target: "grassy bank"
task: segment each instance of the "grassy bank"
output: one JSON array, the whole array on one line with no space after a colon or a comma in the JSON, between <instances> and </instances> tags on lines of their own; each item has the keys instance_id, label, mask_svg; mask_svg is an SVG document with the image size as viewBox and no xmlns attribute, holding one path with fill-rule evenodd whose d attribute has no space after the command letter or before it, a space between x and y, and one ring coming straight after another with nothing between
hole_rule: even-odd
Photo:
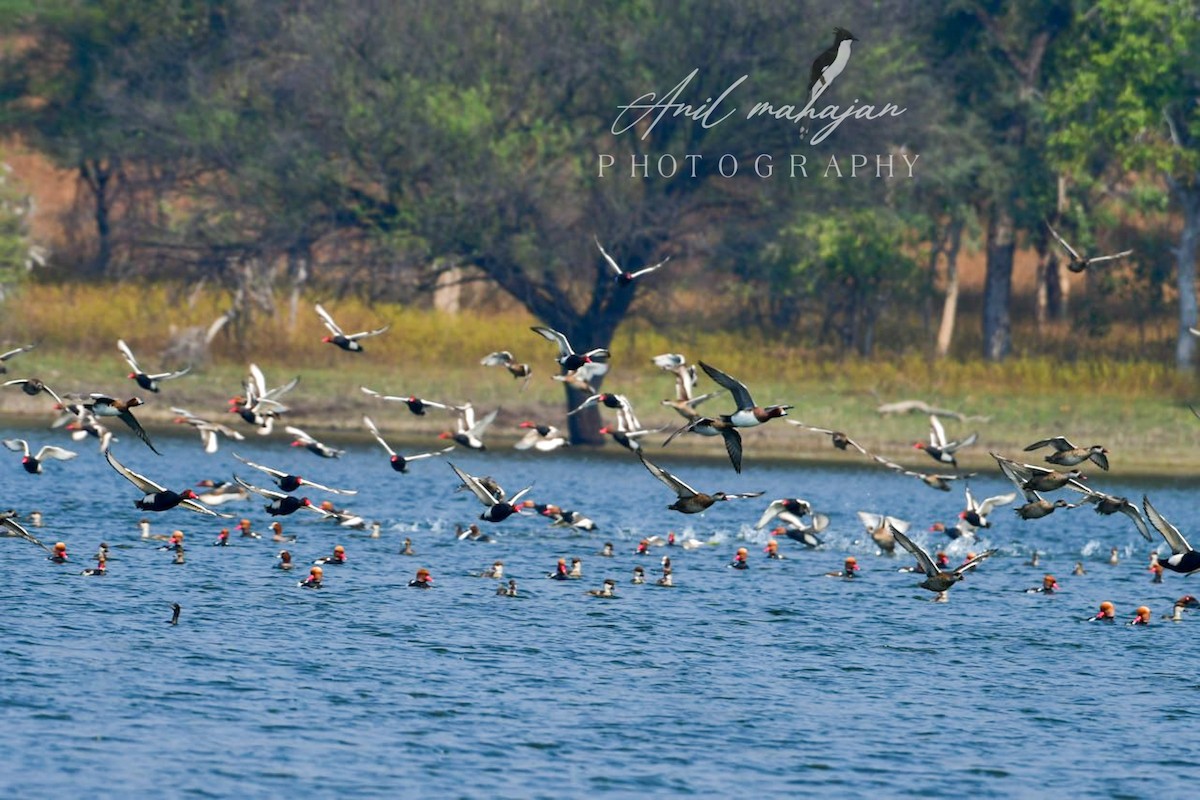
<instances>
[{"instance_id":1,"label":"grassy bank","mask_svg":"<svg viewBox=\"0 0 1200 800\"><path fill-rule=\"evenodd\" d=\"M983 419L964 424L946 420L951 434L979 429L981 444L964 454L964 466L987 466L989 448L1012 453L1033 439L1061 432L1081 444L1106 443L1123 472L1200 471L1200 423L1186 407L1200 397L1195 379L1160 364L1103 360L1063 362L1048 358L1015 359L999 365L951 360L935 362L916 354L877 360L835 360L778 339L699 331L661 331L632 319L613 342L613 370L603 388L629 395L645 424L677 424L681 419L658 403L672 394L672 378L650 365L652 355L673 350L712 362L749 383L758 401L794 403L793 419L845 430L869 448L925 469L934 464L910 446L927 433L923 414L882 416L875 411L881 403L916 399ZM391 323L392 331L368 342L365 355L348 354L319 341L324 332L306 300L292 324L283 305L275 316L261 315L238 338L224 332L214 344L210 362L196 367L194 374L166 385L142 415L150 423L167 424L170 405L182 405L197 413L221 417L227 398L238 392L248 360L259 362L273 384L300 374L301 385L289 398L295 424L319 430L360 431L362 413L369 413L398 440L425 444L446 422L445 416L413 417L400 406L381 404L357 390L363 384L382 391L505 409L493 434L515 439L517 422L531 418L562 425L564 411L562 388L553 380L553 347L527 330L535 321L520 313L451 315L390 305L367 306L350 299L328 303L344 327L358 329ZM30 286L5 305L0 337L4 342L38 341L39 348L8 363L12 376L36 375L61 391L103 391L117 395L136 393L114 341L125 337L148 369L171 368L159 356L171 333L192 325L206 325L223 310L220 297L202 294L189 299L162 287L113 291L88 286ZM821 458L833 455L826 439L776 423L747 433L747 453L779 457ZM479 367L481 356L505 348L534 365L535 376L525 390L503 370ZM45 404L12 390L0 394L0 414L43 416ZM680 441L680 451L721 454L714 441Z\"/></svg>"}]
</instances>

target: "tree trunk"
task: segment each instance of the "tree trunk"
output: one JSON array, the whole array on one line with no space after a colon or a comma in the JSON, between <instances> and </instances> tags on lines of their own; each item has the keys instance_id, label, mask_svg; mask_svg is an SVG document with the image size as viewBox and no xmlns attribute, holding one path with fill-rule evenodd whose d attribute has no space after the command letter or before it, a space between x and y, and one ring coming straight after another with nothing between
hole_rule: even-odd
<instances>
[{"instance_id":1,"label":"tree trunk","mask_svg":"<svg viewBox=\"0 0 1200 800\"><path fill-rule=\"evenodd\" d=\"M985 286L983 302L983 354L986 361L1002 361L1011 351L1011 323L1010 314L1011 286L1015 245L1015 234L1014 221L1009 208L998 205L993 208L989 218L987 238L987 260Z\"/></svg>"},{"instance_id":2,"label":"tree trunk","mask_svg":"<svg viewBox=\"0 0 1200 800\"><path fill-rule=\"evenodd\" d=\"M959 282L957 270L957 256L960 248L964 222L956 219L952 224L949 242L946 251L947 278L946 291L936 343L936 354L939 359L948 355L952 342L956 319L959 293Z\"/></svg>"},{"instance_id":3,"label":"tree trunk","mask_svg":"<svg viewBox=\"0 0 1200 800\"><path fill-rule=\"evenodd\" d=\"M1188 330L1197 326L1196 264L1198 249L1200 245L1200 188L1185 186L1172 182L1183 209L1183 226L1178 246L1175 250L1179 301L1179 326L1176 353L1176 365L1179 370L1191 370L1196 341L1196 337Z\"/></svg>"},{"instance_id":4,"label":"tree trunk","mask_svg":"<svg viewBox=\"0 0 1200 800\"><path fill-rule=\"evenodd\" d=\"M102 275L107 272L112 256L111 225L111 193L109 184L113 171L110 165L106 166L99 160L85 160L79 164L79 175L92 193L93 207L93 218L95 223L97 238L97 251L92 266L93 275Z\"/></svg>"}]
</instances>

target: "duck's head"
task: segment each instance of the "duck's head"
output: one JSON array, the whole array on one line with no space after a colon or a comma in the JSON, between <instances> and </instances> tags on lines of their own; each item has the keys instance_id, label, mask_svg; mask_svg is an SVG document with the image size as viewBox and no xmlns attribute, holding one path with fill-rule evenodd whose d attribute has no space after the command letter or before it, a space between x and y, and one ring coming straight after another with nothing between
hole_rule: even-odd
<instances>
[{"instance_id":1,"label":"duck's head","mask_svg":"<svg viewBox=\"0 0 1200 800\"><path fill-rule=\"evenodd\" d=\"M290 563L291 559L291 555L289 551L283 550L279 552L278 557L285 563Z\"/></svg>"},{"instance_id":2,"label":"duck's head","mask_svg":"<svg viewBox=\"0 0 1200 800\"><path fill-rule=\"evenodd\" d=\"M312 566L309 574L319 579L323 574L323 569L319 566Z\"/></svg>"},{"instance_id":3,"label":"duck's head","mask_svg":"<svg viewBox=\"0 0 1200 800\"><path fill-rule=\"evenodd\" d=\"M446 431L439 434L438 438L443 440L452 439L454 435L452 432Z\"/></svg>"},{"instance_id":4,"label":"duck's head","mask_svg":"<svg viewBox=\"0 0 1200 800\"><path fill-rule=\"evenodd\" d=\"M432 582L433 578L428 569L422 568L417 570L416 577L417 581L426 582Z\"/></svg>"},{"instance_id":5,"label":"duck's head","mask_svg":"<svg viewBox=\"0 0 1200 800\"><path fill-rule=\"evenodd\" d=\"M329 343L332 341L332 337L328 335L322 337L322 342L325 343Z\"/></svg>"},{"instance_id":6,"label":"duck's head","mask_svg":"<svg viewBox=\"0 0 1200 800\"><path fill-rule=\"evenodd\" d=\"M916 449L926 449L927 445L923 442L915 442L912 446Z\"/></svg>"},{"instance_id":7,"label":"duck's head","mask_svg":"<svg viewBox=\"0 0 1200 800\"><path fill-rule=\"evenodd\" d=\"M1136 609L1137 619L1144 623L1148 623L1151 618L1151 611L1149 607L1145 606L1141 606Z\"/></svg>"},{"instance_id":8,"label":"duck's head","mask_svg":"<svg viewBox=\"0 0 1200 800\"><path fill-rule=\"evenodd\" d=\"M930 526L929 530L933 532L943 532L946 530L946 526L943 523L937 522ZM961 518L965 517L966 511L960 512L959 517Z\"/></svg>"},{"instance_id":9,"label":"duck's head","mask_svg":"<svg viewBox=\"0 0 1200 800\"><path fill-rule=\"evenodd\" d=\"M845 571L850 572L859 571L860 569L857 560L854 556L847 556L844 562L844 567Z\"/></svg>"},{"instance_id":10,"label":"duck's head","mask_svg":"<svg viewBox=\"0 0 1200 800\"><path fill-rule=\"evenodd\" d=\"M1051 574L1046 574L1043 578L1043 588L1057 591L1060 587L1057 583L1055 576Z\"/></svg>"},{"instance_id":11,"label":"duck's head","mask_svg":"<svg viewBox=\"0 0 1200 800\"><path fill-rule=\"evenodd\" d=\"M948 555L944 552L938 552L935 559L937 565L941 568L946 568L949 564L949 559Z\"/></svg>"},{"instance_id":12,"label":"duck's head","mask_svg":"<svg viewBox=\"0 0 1200 800\"><path fill-rule=\"evenodd\" d=\"M336 545L332 551L337 555L344 555L345 551L344 546L340 545Z\"/></svg>"},{"instance_id":13,"label":"duck's head","mask_svg":"<svg viewBox=\"0 0 1200 800\"><path fill-rule=\"evenodd\" d=\"M1176 601L1175 605L1182 607L1200 607L1200 604L1194 596L1190 595L1184 595Z\"/></svg>"},{"instance_id":14,"label":"duck's head","mask_svg":"<svg viewBox=\"0 0 1200 800\"><path fill-rule=\"evenodd\" d=\"M66 547L65 543L61 542L57 542L54 546L54 550L56 554L66 554Z\"/></svg>"},{"instance_id":15,"label":"duck's head","mask_svg":"<svg viewBox=\"0 0 1200 800\"><path fill-rule=\"evenodd\" d=\"M196 493L191 489L185 489L180 495L181 498L190 500L194 500L198 497Z\"/></svg>"},{"instance_id":16,"label":"duck's head","mask_svg":"<svg viewBox=\"0 0 1200 800\"><path fill-rule=\"evenodd\" d=\"M1109 601L1105 601L1100 604L1097 618L1115 618L1115 607L1113 603Z\"/></svg>"}]
</instances>

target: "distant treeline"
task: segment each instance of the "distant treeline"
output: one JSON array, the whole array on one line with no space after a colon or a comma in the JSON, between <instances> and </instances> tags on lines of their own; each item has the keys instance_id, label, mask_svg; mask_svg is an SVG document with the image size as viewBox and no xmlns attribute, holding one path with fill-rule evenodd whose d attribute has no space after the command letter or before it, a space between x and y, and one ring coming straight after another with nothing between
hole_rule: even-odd
<instances>
[{"instance_id":1,"label":"distant treeline","mask_svg":"<svg viewBox=\"0 0 1200 800\"><path fill-rule=\"evenodd\" d=\"M1000 360L1012 349L1014 252L1035 250L1038 262L1031 337L1070 321L1072 336L1103 333L1116 317L1138 325L1177 309L1176 364L1191 368L1197 315L1195 272L1200 225L1200 0L838 1L440 0L436 2L231 0L14 0L0 64L0 134L77 174L89 230L34 273L83 279L202 278L227 288L236 307L284 287L407 301L450 277L479 275L582 347L606 346L640 294L639 314L693 313L706 325L737 319L788 339L869 355L881 341L950 353L959 297L958 258L965 248L983 251L987 272L972 338L986 359ZM0 184L0 280L14 280L30 257L22 198L11 182ZM1087 303L1062 302L1070 258L1050 227L1084 256L1133 250L1131 257L1088 268ZM633 282L617 281L597 242L628 272L670 257L667 267Z\"/></svg>"}]
</instances>

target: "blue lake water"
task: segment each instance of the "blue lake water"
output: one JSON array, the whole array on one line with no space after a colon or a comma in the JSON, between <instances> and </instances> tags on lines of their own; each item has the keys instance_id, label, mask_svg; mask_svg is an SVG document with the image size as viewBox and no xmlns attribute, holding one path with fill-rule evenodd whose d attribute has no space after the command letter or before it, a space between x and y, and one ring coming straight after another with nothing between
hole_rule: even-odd
<instances>
[{"instance_id":1,"label":"blue lake water","mask_svg":"<svg viewBox=\"0 0 1200 800\"><path fill-rule=\"evenodd\" d=\"M151 516L155 533L187 532L187 564L175 565L157 542L139 540L134 488L112 471L89 441L74 462L50 464L42 477L23 474L13 453L0 460L0 506L46 513L40 539L68 543L73 563L54 566L36 546L0 538L6 577L0 618L3 719L0 796L358 796L511 797L758 796L1195 797L1200 613L1177 625L1160 619L1180 595L1200 589L1200 582L1169 573L1163 585L1150 584L1147 545L1123 516L1101 518L1085 507L1025 523L1003 508L974 550L994 545L1001 552L937 604L900 568L912 558L879 556L853 512L879 510L912 522L914 538L961 561L968 545L926 530L962 510L962 489L945 494L847 458L847 468L762 464L748 439L746 473L737 477L727 464L687 462L651 446L651 456L701 490L766 491L762 499L724 503L691 518L665 509L673 496L631 457L455 452L451 458L470 473L492 475L511 492L533 482L533 498L589 513L602 528L592 535L562 532L538 517L480 524L496 542L458 541L452 532L482 510L441 460L421 461L397 476L377 449L354 444L335 462L253 436L238 452L334 486L358 487L357 498L331 498L384 525L381 539L341 530L302 512L283 519L298 569L273 570L280 544L235 538L227 549L209 546L225 522L177 510ZM174 488L244 469L228 452L206 457L191 438L157 437L161 459L126 434L113 451L130 467ZM803 496L833 520L820 550L782 539L783 562L763 558L766 533L751 528L770 498ZM1096 485L1139 501L1143 491L1187 534L1197 528L1196 484L1123 482L1119 454ZM672 531L719 543L698 550L655 548L650 556L633 555L640 537ZM350 563L327 567L324 590L298 589L309 562L341 543ZM519 584L519 598L496 597L494 581L469 576L499 558ZM672 558L676 588L630 585L631 569L641 563L652 582L663 554ZM583 581L545 581L559 557L582 557ZM113 548L107 577L80 577L101 539ZM223 507L266 531L269 520L257 501ZM1115 602L1122 625L1083 623L1103 599ZM856 582L824 578L852 553L863 567ZM1048 570L1063 586L1055 596L1025 594ZM979 497L1007 491L997 473L972 481ZM1155 610L1149 629L1123 625L1141 603ZM435 590L406 588L418 566L432 570ZM619 581L615 601L586 596L608 576ZM738 545L751 548L750 570L726 567ZM41 443L61 441L51 432L4 429ZM184 607L179 626L167 625L173 601ZM398 554L402 538L412 538L417 558ZM605 540L615 544L615 559L596 556ZM1035 548L1043 554L1040 568L1024 565ZM1113 545L1123 560L1107 564Z\"/></svg>"}]
</instances>

